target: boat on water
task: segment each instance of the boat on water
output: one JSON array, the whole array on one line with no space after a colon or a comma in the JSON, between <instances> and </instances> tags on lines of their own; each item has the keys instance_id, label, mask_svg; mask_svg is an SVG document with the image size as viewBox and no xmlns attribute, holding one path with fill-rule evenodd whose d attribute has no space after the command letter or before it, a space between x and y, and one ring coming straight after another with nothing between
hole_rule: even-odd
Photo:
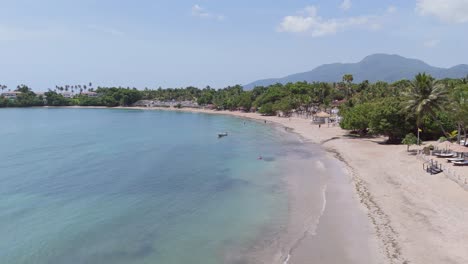
<instances>
[{"instance_id":1,"label":"boat on water","mask_svg":"<svg viewBox=\"0 0 468 264\"><path fill-rule=\"evenodd\" d=\"M228 133L226 132L222 133L218 133L218 138L220 138L228 136Z\"/></svg>"}]
</instances>

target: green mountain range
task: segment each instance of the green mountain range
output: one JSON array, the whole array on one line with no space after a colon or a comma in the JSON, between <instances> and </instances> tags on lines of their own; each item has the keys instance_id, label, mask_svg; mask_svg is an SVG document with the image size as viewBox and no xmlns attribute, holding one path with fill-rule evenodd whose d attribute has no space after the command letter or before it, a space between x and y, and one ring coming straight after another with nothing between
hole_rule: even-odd
<instances>
[{"instance_id":1,"label":"green mountain range","mask_svg":"<svg viewBox=\"0 0 468 264\"><path fill-rule=\"evenodd\" d=\"M403 79L413 79L416 74L424 72L433 76L438 79L447 78L461 78L468 75L468 65L462 64L449 68L434 67L420 60L407 58L397 55L379 54L375 54L366 57L361 61L357 63L340 63L326 64L318 67L310 71L291 75L281 78L274 78L261 80L245 85L243 88L249 90L256 86L265 86L277 83L285 84L289 82L307 81L308 82L337 82L341 81L344 74L352 74L354 77L354 82L358 83L367 80L371 82L383 81L388 82L394 82Z\"/></svg>"}]
</instances>

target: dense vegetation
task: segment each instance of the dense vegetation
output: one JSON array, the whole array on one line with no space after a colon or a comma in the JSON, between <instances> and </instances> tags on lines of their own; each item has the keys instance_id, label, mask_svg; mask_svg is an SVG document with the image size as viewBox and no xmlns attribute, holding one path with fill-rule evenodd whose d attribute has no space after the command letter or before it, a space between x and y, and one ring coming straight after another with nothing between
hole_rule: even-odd
<instances>
[{"instance_id":1,"label":"dense vegetation","mask_svg":"<svg viewBox=\"0 0 468 264\"><path fill-rule=\"evenodd\" d=\"M466 103L468 96L468 88L467 79L454 79L434 80L430 75L418 74L413 81L402 81L392 84L383 83L352 85L351 90L352 94L344 105L340 106L343 119L340 124L342 128L355 131L361 135L369 133L387 135L391 143L400 143L403 138L413 138L408 133L416 134L421 128L421 139L437 139L442 136L460 139L462 133L466 135L466 128L468 124L468 109Z\"/></svg>"},{"instance_id":2,"label":"dense vegetation","mask_svg":"<svg viewBox=\"0 0 468 264\"><path fill-rule=\"evenodd\" d=\"M294 113L307 116L320 110L327 111L338 104L342 116L341 127L354 132L358 135L377 134L388 136L390 142L400 143L404 137L413 138L407 134L417 134L418 128L422 129L421 139L437 139L441 136L459 140L462 133L466 135L466 128L468 124L468 82L467 78L436 80L429 75L419 73L413 81L403 80L391 84L383 82L371 83L367 81L357 84L353 83L353 76L348 74L343 76L343 81L338 83L312 83L302 82L272 85L267 87L259 86L250 91L245 91L238 85L220 89L191 87L176 89L149 89L141 90L117 87L111 88L100 87L96 89L84 86L69 86L80 93L72 98L66 98L58 92L69 89L57 86L55 90L44 93L45 97L37 96L26 86L18 86L16 91L22 92L15 101L0 97L0 107L16 107L48 105L53 106L77 105L82 106L129 106L140 100L175 101L193 101L201 105L208 105L221 110L238 110L249 111L254 110L266 115L281 114L286 117ZM99 97L89 97L81 94L86 88L97 93ZM7 88L0 85L2 90Z\"/></svg>"}]
</instances>

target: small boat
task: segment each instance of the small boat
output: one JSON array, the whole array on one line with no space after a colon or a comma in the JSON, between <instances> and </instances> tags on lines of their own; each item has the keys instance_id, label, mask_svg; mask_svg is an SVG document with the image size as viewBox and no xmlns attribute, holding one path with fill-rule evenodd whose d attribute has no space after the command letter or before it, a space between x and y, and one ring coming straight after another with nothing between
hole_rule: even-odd
<instances>
[{"instance_id":1,"label":"small boat","mask_svg":"<svg viewBox=\"0 0 468 264\"><path fill-rule=\"evenodd\" d=\"M220 138L228 136L228 133L226 132L224 133L218 133L218 138Z\"/></svg>"}]
</instances>

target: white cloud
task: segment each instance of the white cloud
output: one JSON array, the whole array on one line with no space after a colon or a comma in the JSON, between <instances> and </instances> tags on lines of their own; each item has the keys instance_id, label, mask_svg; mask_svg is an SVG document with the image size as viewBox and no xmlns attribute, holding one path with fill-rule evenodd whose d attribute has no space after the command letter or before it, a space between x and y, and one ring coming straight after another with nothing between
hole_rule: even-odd
<instances>
[{"instance_id":1,"label":"white cloud","mask_svg":"<svg viewBox=\"0 0 468 264\"><path fill-rule=\"evenodd\" d=\"M345 11L349 10L352 6L352 4L351 0L342 0L344 1L340 4L339 8L340 6L340 10L341 9Z\"/></svg>"},{"instance_id":2,"label":"white cloud","mask_svg":"<svg viewBox=\"0 0 468 264\"><path fill-rule=\"evenodd\" d=\"M434 16L438 18L443 21L451 23L464 23L468 22L468 0L417 0L416 6L416 10L420 15L427 16Z\"/></svg>"},{"instance_id":3,"label":"white cloud","mask_svg":"<svg viewBox=\"0 0 468 264\"><path fill-rule=\"evenodd\" d=\"M433 48L437 46L438 46L438 45L440 42L440 40L436 39L431 39L433 40L428 40L423 43L424 46L428 48Z\"/></svg>"},{"instance_id":4,"label":"white cloud","mask_svg":"<svg viewBox=\"0 0 468 264\"><path fill-rule=\"evenodd\" d=\"M397 10L398 9L394 6L389 6L387 9L387 13L392 14L396 12Z\"/></svg>"},{"instance_id":5,"label":"white cloud","mask_svg":"<svg viewBox=\"0 0 468 264\"><path fill-rule=\"evenodd\" d=\"M213 19L215 19L221 21L225 19L225 16L220 14L216 14L208 12L206 9L197 4L195 4L192 8L192 16L200 18Z\"/></svg>"},{"instance_id":6,"label":"white cloud","mask_svg":"<svg viewBox=\"0 0 468 264\"><path fill-rule=\"evenodd\" d=\"M346 30L350 28L361 27L367 28L373 30L378 30L381 26L377 21L377 16L362 16L343 18L339 18L325 19L319 16L317 8L314 6L308 6L297 15L284 17L277 29L279 32L302 33L310 34L314 37L319 37L327 35L336 34L337 32Z\"/></svg>"},{"instance_id":7,"label":"white cloud","mask_svg":"<svg viewBox=\"0 0 468 264\"><path fill-rule=\"evenodd\" d=\"M193 16L202 17L208 17L210 15L209 13L205 11L205 9L201 7L197 4L192 7L192 14Z\"/></svg>"},{"instance_id":8,"label":"white cloud","mask_svg":"<svg viewBox=\"0 0 468 264\"><path fill-rule=\"evenodd\" d=\"M125 33L116 29L112 28L105 27L97 25L91 24L92 25L88 25L88 28L98 32L107 34L115 36L121 36L125 35Z\"/></svg>"}]
</instances>

